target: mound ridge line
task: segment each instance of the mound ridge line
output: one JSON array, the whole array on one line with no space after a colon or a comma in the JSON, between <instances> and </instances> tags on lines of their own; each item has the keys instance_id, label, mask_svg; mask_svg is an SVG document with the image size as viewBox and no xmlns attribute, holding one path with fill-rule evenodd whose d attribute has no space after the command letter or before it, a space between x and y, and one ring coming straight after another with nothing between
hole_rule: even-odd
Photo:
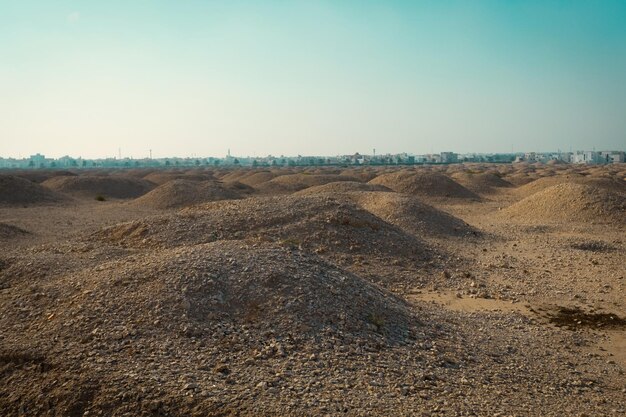
<instances>
[{"instance_id":1,"label":"mound ridge line","mask_svg":"<svg viewBox=\"0 0 626 417\"><path fill-rule=\"evenodd\" d=\"M105 176L100 175L88 176L86 175L73 177L65 176L53 177L43 182L42 185L58 192L84 197L92 198L99 195L110 198L126 199L139 197L154 188L154 184L145 180L129 177Z\"/></svg>"},{"instance_id":2,"label":"mound ridge line","mask_svg":"<svg viewBox=\"0 0 626 417\"><path fill-rule=\"evenodd\" d=\"M416 195L421 197L480 200L479 196L456 182L444 174L437 172L405 170L401 171L383 174L369 181L369 184L382 185L387 187L397 192Z\"/></svg>"},{"instance_id":3,"label":"mound ridge line","mask_svg":"<svg viewBox=\"0 0 626 417\"><path fill-rule=\"evenodd\" d=\"M183 179L176 179L167 182L131 202L133 205L158 209L168 209L177 208L214 201L236 199L242 198L241 194L227 186L214 181L204 181L200 182Z\"/></svg>"},{"instance_id":4,"label":"mound ridge line","mask_svg":"<svg viewBox=\"0 0 626 417\"><path fill-rule=\"evenodd\" d=\"M619 193L615 193L608 190L592 186L575 183L562 183L547 188L532 195L502 210L498 215L511 219L538 222L599 222L620 225L626 224L626 195Z\"/></svg>"},{"instance_id":5,"label":"mound ridge line","mask_svg":"<svg viewBox=\"0 0 626 417\"><path fill-rule=\"evenodd\" d=\"M69 201L68 198L41 185L20 177L9 175L0 175L0 206L9 206L34 205L60 203Z\"/></svg>"}]
</instances>

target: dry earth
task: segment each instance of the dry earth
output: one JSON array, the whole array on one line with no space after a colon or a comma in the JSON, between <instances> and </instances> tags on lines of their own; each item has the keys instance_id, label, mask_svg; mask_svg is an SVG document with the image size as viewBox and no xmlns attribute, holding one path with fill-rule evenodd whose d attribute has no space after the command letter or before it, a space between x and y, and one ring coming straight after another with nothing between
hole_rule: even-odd
<instances>
[{"instance_id":1,"label":"dry earth","mask_svg":"<svg viewBox=\"0 0 626 417\"><path fill-rule=\"evenodd\" d=\"M284 415L623 416L626 412L626 166L620 165L598 167L530 164L499 165L464 164L432 167L291 168L94 171L17 171L0 175L0 414L10 416L177 416Z\"/></svg>"}]
</instances>

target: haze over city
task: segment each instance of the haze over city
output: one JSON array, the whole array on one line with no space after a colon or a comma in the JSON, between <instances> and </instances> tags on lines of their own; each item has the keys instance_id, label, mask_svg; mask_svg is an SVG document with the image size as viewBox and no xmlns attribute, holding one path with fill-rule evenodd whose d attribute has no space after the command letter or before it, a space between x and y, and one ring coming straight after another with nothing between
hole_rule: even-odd
<instances>
[{"instance_id":1,"label":"haze over city","mask_svg":"<svg viewBox=\"0 0 626 417\"><path fill-rule=\"evenodd\" d=\"M152 148L155 156L224 156L230 148L236 155L328 155L378 151L382 153L553 151L560 149L623 149L626 138L626 3L619 1L442 2L438 1L320 2L210 2L28 1L0 1L0 157L23 157L40 152L53 158L68 155L90 158L116 156L146 157Z\"/></svg>"}]
</instances>

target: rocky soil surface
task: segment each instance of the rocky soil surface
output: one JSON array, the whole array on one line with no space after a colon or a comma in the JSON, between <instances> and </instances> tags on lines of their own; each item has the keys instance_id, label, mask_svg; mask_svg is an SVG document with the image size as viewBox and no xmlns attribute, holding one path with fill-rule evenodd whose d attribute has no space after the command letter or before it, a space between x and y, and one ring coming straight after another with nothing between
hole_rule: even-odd
<instances>
[{"instance_id":1,"label":"rocky soil surface","mask_svg":"<svg viewBox=\"0 0 626 417\"><path fill-rule=\"evenodd\" d=\"M158 171L98 173L100 177L122 178L106 184L139 184L178 181L193 189L211 183L210 193L226 190L218 184L240 184L236 200L208 202L176 210L166 205L137 204L146 198L94 201L100 179L79 193L48 190L43 172L40 185L15 175L4 181L12 187L1 201L12 201L32 189L47 197L27 204L0 206L0 416L189 416L270 415L621 416L626 414L626 229L620 204L625 196L620 190L626 168L616 165L599 168L525 164L521 165L459 165L398 170L392 168L221 170ZM523 178L550 183L527 196ZM446 190L427 191L441 183Z\"/></svg>"}]
</instances>

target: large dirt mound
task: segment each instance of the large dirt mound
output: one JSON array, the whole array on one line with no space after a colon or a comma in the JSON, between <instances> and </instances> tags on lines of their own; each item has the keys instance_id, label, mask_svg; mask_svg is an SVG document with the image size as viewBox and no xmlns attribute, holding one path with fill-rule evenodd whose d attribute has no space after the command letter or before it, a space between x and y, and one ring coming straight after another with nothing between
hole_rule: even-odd
<instances>
[{"instance_id":1,"label":"large dirt mound","mask_svg":"<svg viewBox=\"0 0 626 417\"><path fill-rule=\"evenodd\" d=\"M511 184L516 187L520 187L534 181L538 178L536 175L530 175L523 173L513 173L505 176L504 179Z\"/></svg>"},{"instance_id":2,"label":"large dirt mound","mask_svg":"<svg viewBox=\"0 0 626 417\"><path fill-rule=\"evenodd\" d=\"M248 185L253 187L258 185L269 181L280 175L270 171L263 170L265 171L254 171L246 175L242 176L238 178L238 182Z\"/></svg>"},{"instance_id":3,"label":"large dirt mound","mask_svg":"<svg viewBox=\"0 0 626 417\"><path fill-rule=\"evenodd\" d=\"M345 175L329 174L315 174L300 173L296 174L282 175L264 183L259 184L256 188L262 192L268 194L286 194L295 192L310 187L322 185L333 182L346 181L359 182L357 178Z\"/></svg>"},{"instance_id":4,"label":"large dirt mound","mask_svg":"<svg viewBox=\"0 0 626 417\"><path fill-rule=\"evenodd\" d=\"M443 237L458 236L479 235L478 230L472 227L460 219L422 202L412 196L404 194L379 192L356 193L352 196L358 204L368 211L388 222L412 234L419 236L439 236Z\"/></svg>"},{"instance_id":5,"label":"large dirt mound","mask_svg":"<svg viewBox=\"0 0 626 417\"><path fill-rule=\"evenodd\" d=\"M573 183L565 183L549 187L526 198L501 211L500 215L510 219L537 222L559 222L563 221L578 222L591 222L621 224L626 224L626 199L624 195L593 186Z\"/></svg>"},{"instance_id":6,"label":"large dirt mound","mask_svg":"<svg viewBox=\"0 0 626 417\"><path fill-rule=\"evenodd\" d=\"M8 174L14 175L28 180L37 183L41 183L50 178L58 176L77 176L76 173L64 170L17 170Z\"/></svg>"},{"instance_id":7,"label":"large dirt mound","mask_svg":"<svg viewBox=\"0 0 626 417\"><path fill-rule=\"evenodd\" d=\"M279 333L316 333L326 328L357 336L372 337L381 332L393 339L401 339L413 318L403 302L360 278L330 265L314 255L267 243L248 244L234 241L221 241L190 247L183 247L163 251L131 263L115 263L104 268L120 271L120 275L113 276L106 272L89 274L86 284L93 290L89 297L106 306L100 314L107 316L124 310L128 320L135 316L161 320L160 328L171 326L181 328L183 323L195 327L196 332L211 334L217 325L224 326L248 325L263 330L271 329ZM155 318L152 306L157 301L163 308ZM96 302L83 300L95 307ZM371 322L375 316L378 324ZM145 331L153 331L149 325Z\"/></svg>"},{"instance_id":8,"label":"large dirt mound","mask_svg":"<svg viewBox=\"0 0 626 417\"><path fill-rule=\"evenodd\" d=\"M221 173L222 174L217 176L223 181L238 181L242 178L251 174L252 170L251 169L237 168L234 169L228 169Z\"/></svg>"},{"instance_id":9,"label":"large dirt mound","mask_svg":"<svg viewBox=\"0 0 626 417\"><path fill-rule=\"evenodd\" d=\"M476 173L468 172L460 172L451 175L454 180L470 190L478 194L488 194L496 192L499 189L512 187L512 184L506 181L499 176L491 172Z\"/></svg>"},{"instance_id":10,"label":"large dirt mound","mask_svg":"<svg viewBox=\"0 0 626 417\"><path fill-rule=\"evenodd\" d=\"M145 180L135 178L104 176L87 176L69 177L66 176L62 177L56 177L45 181L42 185L56 191L74 195L93 198L99 195L108 198L136 198L146 193L154 188L154 184Z\"/></svg>"},{"instance_id":11,"label":"large dirt mound","mask_svg":"<svg viewBox=\"0 0 626 417\"><path fill-rule=\"evenodd\" d=\"M223 411L230 409L217 394L238 384L255 393L271 389L277 377L290 380L292 366L308 362L314 372L321 355L348 347L361 358L384 349L424 350L419 345L435 337L446 324L435 324L429 317L418 317L404 301L361 278L329 264L317 256L266 243L249 244L230 241L171 249L124 257L50 279L43 283L12 288L10 302L0 303L0 326L3 330L3 342L0 346L0 369L4 378L0 402L10 415L19 415L23 409L30 415L46 415L51 406L57 415L81 416L91 409L97 415L241 415ZM211 396L199 403L189 403L186 398L206 387ZM443 355L433 348L429 353L432 362L442 360ZM242 415L257 415L255 410Z\"/></svg>"},{"instance_id":12,"label":"large dirt mound","mask_svg":"<svg viewBox=\"0 0 626 417\"><path fill-rule=\"evenodd\" d=\"M110 175L119 176L123 176L137 178L143 178L149 174L158 170L157 168L151 167L142 167L138 168L130 168L119 169L114 171L110 173Z\"/></svg>"},{"instance_id":13,"label":"large dirt mound","mask_svg":"<svg viewBox=\"0 0 626 417\"><path fill-rule=\"evenodd\" d=\"M19 205L25 205L55 203L61 202L67 200L67 198L38 184L32 182L26 179L14 176L6 176L2 175L0 178L0 205L12 206Z\"/></svg>"},{"instance_id":14,"label":"large dirt mound","mask_svg":"<svg viewBox=\"0 0 626 417\"><path fill-rule=\"evenodd\" d=\"M372 168L361 169L357 168L351 168L340 171L340 175L348 176L356 178L360 181L367 182L375 178L378 174L376 170Z\"/></svg>"},{"instance_id":15,"label":"large dirt mound","mask_svg":"<svg viewBox=\"0 0 626 417\"><path fill-rule=\"evenodd\" d=\"M94 323L99 322L98 338L116 340L117 329L122 326L131 326L144 337L158 336L163 344L170 337L188 329L209 338L216 338L215 330L245 325L260 331L250 336L262 338L268 330L284 334L313 335L324 330L360 337L378 339L382 335L393 341L405 340L407 328L418 323L405 302L361 278L329 264L316 255L266 242L221 241L211 243L160 250L137 256L125 257L59 277L49 283L48 292L63 295L60 300L49 299L50 306L45 306L45 300L40 300L32 308L52 308L65 316L78 318L71 327L64 326L63 321L42 320L30 331L63 333L66 339L85 338L92 332ZM10 308L4 306L0 322L8 320ZM75 291L78 281L82 290Z\"/></svg>"},{"instance_id":16,"label":"large dirt mound","mask_svg":"<svg viewBox=\"0 0 626 417\"><path fill-rule=\"evenodd\" d=\"M333 182L322 185L307 188L296 193L293 195L303 195L326 194L336 194L354 192L366 192L371 191L392 192L392 190L382 185L371 184L351 181L341 181L339 182Z\"/></svg>"},{"instance_id":17,"label":"large dirt mound","mask_svg":"<svg viewBox=\"0 0 626 417\"><path fill-rule=\"evenodd\" d=\"M323 196L292 196L253 198L216 202L184 209L180 212L112 226L95 233L97 238L136 247L171 247L210 242L218 240L247 239L278 242L284 245L331 256L345 254L375 256L395 258L403 256L415 261L429 257L425 243L375 216L350 201L340 200Z\"/></svg>"},{"instance_id":18,"label":"large dirt mound","mask_svg":"<svg viewBox=\"0 0 626 417\"><path fill-rule=\"evenodd\" d=\"M371 184L376 184L383 185L397 192L416 195L424 197L450 198L459 199L481 199L478 195L459 184L447 176L438 172L416 171L410 171L406 170L381 175L368 182Z\"/></svg>"},{"instance_id":19,"label":"large dirt mound","mask_svg":"<svg viewBox=\"0 0 626 417\"><path fill-rule=\"evenodd\" d=\"M226 182L220 181L218 182L223 185L224 188L231 190L238 193L243 196L253 194L257 192L255 188L251 186L238 181L230 181Z\"/></svg>"},{"instance_id":20,"label":"large dirt mound","mask_svg":"<svg viewBox=\"0 0 626 417\"><path fill-rule=\"evenodd\" d=\"M532 182L517 188L516 192L523 196L529 196L538 192L546 189L555 185L567 183L572 183L591 186L597 188L612 192L622 193L626 193L626 185L623 181L615 180L610 178L590 177L578 174L568 174L564 175L561 175L539 178Z\"/></svg>"},{"instance_id":21,"label":"large dirt mound","mask_svg":"<svg viewBox=\"0 0 626 417\"><path fill-rule=\"evenodd\" d=\"M182 179L190 181L204 181L215 180L212 174L208 172L196 171L189 171L185 172L179 171L154 171L144 176L143 179L144 179L158 185L162 185L170 181L178 179Z\"/></svg>"},{"instance_id":22,"label":"large dirt mound","mask_svg":"<svg viewBox=\"0 0 626 417\"><path fill-rule=\"evenodd\" d=\"M179 208L196 204L222 200L238 199L242 196L235 191L229 189L214 181L209 181L199 182L181 179L177 179L168 182L162 185L133 201L133 205L161 209Z\"/></svg>"}]
</instances>

